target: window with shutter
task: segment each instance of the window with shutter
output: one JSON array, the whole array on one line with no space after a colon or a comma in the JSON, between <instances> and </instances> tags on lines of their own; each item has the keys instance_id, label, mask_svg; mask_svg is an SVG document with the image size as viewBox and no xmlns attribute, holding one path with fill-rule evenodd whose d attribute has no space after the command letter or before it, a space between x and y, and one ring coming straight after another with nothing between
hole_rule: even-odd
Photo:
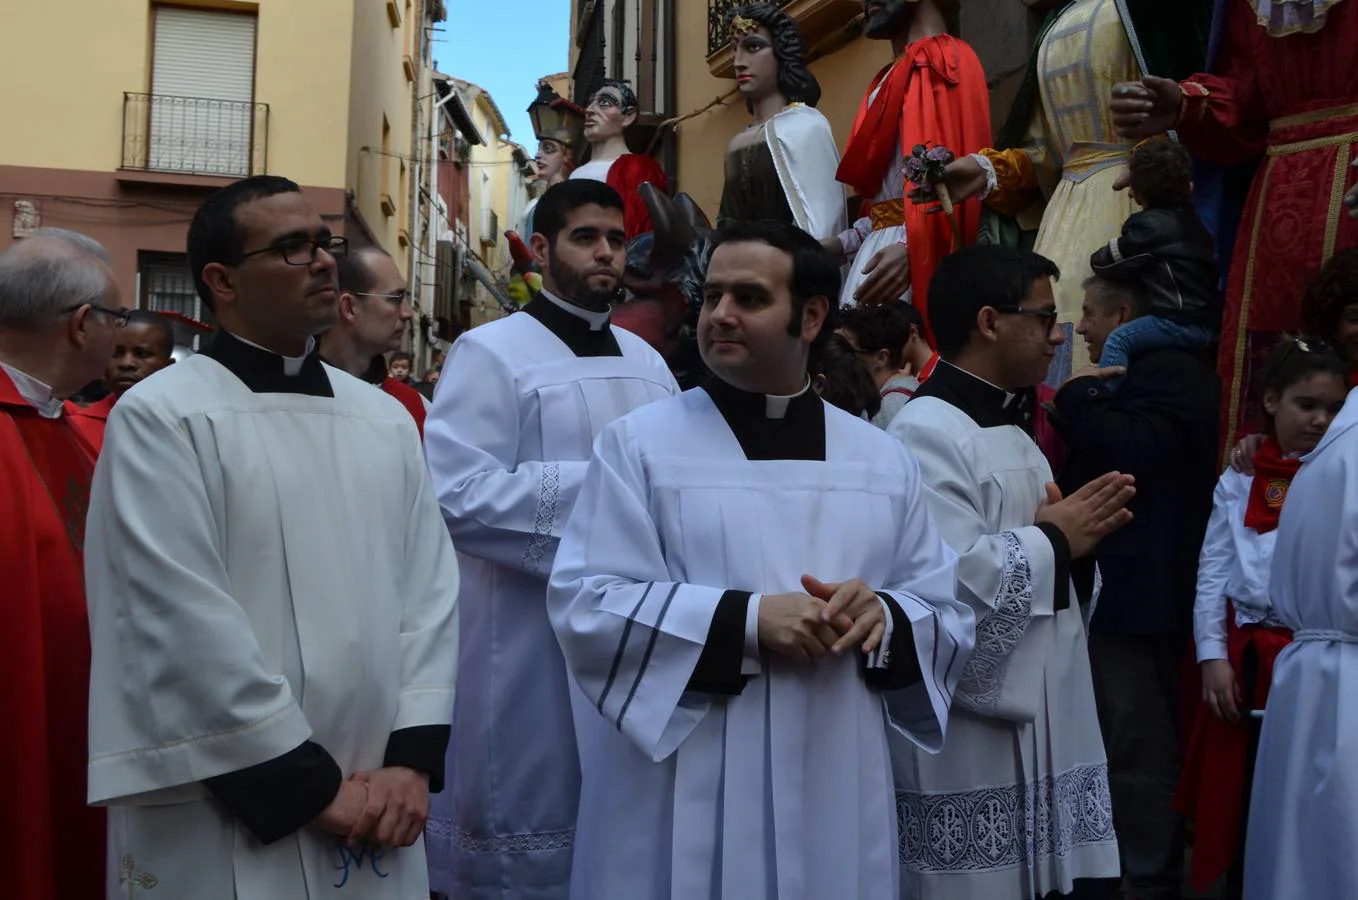
<instances>
[{"instance_id":1,"label":"window with shutter","mask_svg":"<svg viewBox=\"0 0 1358 900\"><path fill-rule=\"evenodd\" d=\"M256 18L251 15L161 6L155 7L155 19L147 167L153 170L235 176L250 175L252 155L253 92Z\"/></svg>"}]
</instances>

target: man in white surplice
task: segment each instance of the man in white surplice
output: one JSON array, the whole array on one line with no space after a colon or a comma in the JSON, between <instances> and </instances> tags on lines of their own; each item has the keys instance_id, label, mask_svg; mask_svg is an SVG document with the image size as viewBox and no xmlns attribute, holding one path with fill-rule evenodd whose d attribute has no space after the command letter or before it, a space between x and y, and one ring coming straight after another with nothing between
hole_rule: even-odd
<instances>
[{"instance_id":1,"label":"man in white surplice","mask_svg":"<svg viewBox=\"0 0 1358 900\"><path fill-rule=\"evenodd\" d=\"M1358 391L1353 391L1319 445L1305 458L1288 491L1278 527L1270 585L1274 613L1293 633L1293 643L1278 656L1259 744L1248 822L1244 879L1246 900L1279 900L1283 898L1348 898L1358 896L1358 786L1353 749L1358 741L1358 712L1352 700L1358 676L1358 503Z\"/></svg>"},{"instance_id":2,"label":"man in white surplice","mask_svg":"<svg viewBox=\"0 0 1358 900\"><path fill-rule=\"evenodd\" d=\"M702 357L715 375L710 384L628 415L601 434L553 572L549 608L568 666L588 701L576 707L583 780L571 898L869 900L894 896L897 879L896 823L887 739L889 723L928 753L942 745L951 696L973 641L971 610L954 600L955 558L937 533L922 497L919 470L909 453L875 427L824 403L808 386L809 349L833 332L830 315L840 282L836 265L810 236L787 224L761 223L722 231L708 271L698 331Z\"/></svg>"},{"instance_id":3,"label":"man in white surplice","mask_svg":"<svg viewBox=\"0 0 1358 900\"><path fill-rule=\"evenodd\" d=\"M887 429L918 457L928 499L945 539L958 553L958 595L977 613L977 647L959 683L948 742L941 755L927 757L903 740L892 745L900 807L903 898L932 900L1029 900L1075 889L1074 879L1116 878L1120 870L1110 804L1106 761L1094 699L1080 598L1096 601L1096 572L1085 562L1082 593L1070 578L1072 561L1086 559L1100 538L1131 520L1124 507L1134 492L1130 477L1110 472L1062 501L1047 462L1032 438L1033 387L1042 381L1063 337L1057 326L1051 280L1060 276L1052 262L1025 250L981 245L944 258L930 284L931 320L943 362Z\"/></svg>"},{"instance_id":4,"label":"man in white surplice","mask_svg":"<svg viewBox=\"0 0 1358 900\"><path fill-rule=\"evenodd\" d=\"M313 336L333 324L336 310L335 256L346 249L291 180L261 175L225 187L200 206L188 231L188 256L199 293L222 328L205 350L130 389L113 409L91 492L85 556L92 649L89 798L109 810L109 899L156 894L183 900L267 900L354 896L384 900L413 900L428 894L422 836L431 790L439 790L456 666L458 569L426 471L415 424L398 402L320 359Z\"/></svg>"},{"instance_id":5,"label":"man in white surplice","mask_svg":"<svg viewBox=\"0 0 1358 900\"><path fill-rule=\"evenodd\" d=\"M662 358L639 338L608 323L624 267L623 202L617 193L599 180L568 180L549 188L536 207L532 248L543 270L543 291L519 313L464 333L452 347L426 427L427 456L445 518L460 551L464 581L461 660L453 740L447 758L448 792L436 799L428 831L432 888L459 900L511 897L532 900L566 897L580 784L567 674L545 610L547 579L597 433L619 416L678 390Z\"/></svg>"}]
</instances>

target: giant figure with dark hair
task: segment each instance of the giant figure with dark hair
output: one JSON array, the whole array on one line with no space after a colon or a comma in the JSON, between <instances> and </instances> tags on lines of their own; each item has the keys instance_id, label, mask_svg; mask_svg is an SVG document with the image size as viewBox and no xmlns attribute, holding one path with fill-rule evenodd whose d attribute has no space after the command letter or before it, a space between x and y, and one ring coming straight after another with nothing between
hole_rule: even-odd
<instances>
[{"instance_id":1,"label":"giant figure with dark hair","mask_svg":"<svg viewBox=\"0 0 1358 900\"><path fill-rule=\"evenodd\" d=\"M629 240L653 229L649 211L638 191L642 183L651 183L665 193L669 190L666 175L649 155L630 152L625 135L640 115L639 102L633 89L623 81L607 80L591 97L585 111L584 136L589 145L588 161L571 171L570 180L589 179L605 182L621 196L625 205L626 236Z\"/></svg>"},{"instance_id":2,"label":"giant figure with dark hair","mask_svg":"<svg viewBox=\"0 0 1358 900\"><path fill-rule=\"evenodd\" d=\"M806 65L805 47L798 25L787 12L770 3L753 3L735 7L727 18L737 86L753 118L750 126L731 139L725 155L725 181L717 224L739 221L778 221L796 225L820 240L839 233L845 226L844 188L833 178L839 159L833 134L826 118L814 108L820 97L820 87Z\"/></svg>"}]
</instances>

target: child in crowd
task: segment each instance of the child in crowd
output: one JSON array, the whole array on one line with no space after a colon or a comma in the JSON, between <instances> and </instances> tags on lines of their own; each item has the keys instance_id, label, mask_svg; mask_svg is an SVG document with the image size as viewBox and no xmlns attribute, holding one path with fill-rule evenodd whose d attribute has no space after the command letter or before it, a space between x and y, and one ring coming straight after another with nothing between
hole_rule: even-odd
<instances>
[{"instance_id":1,"label":"child in crowd","mask_svg":"<svg viewBox=\"0 0 1358 900\"><path fill-rule=\"evenodd\" d=\"M1090 263L1096 275L1121 280L1137 280L1142 284L1151 313L1116 328L1106 341L1098 363L1101 367L1126 366L1135 355L1154 349L1177 347L1188 350L1206 349L1216 341L1219 318L1219 275L1212 238L1191 204L1192 190L1190 155L1179 143L1167 140L1153 140L1134 149L1129 164L1131 197L1142 209L1125 220L1121 235L1093 254Z\"/></svg>"},{"instance_id":2,"label":"child in crowd","mask_svg":"<svg viewBox=\"0 0 1358 900\"><path fill-rule=\"evenodd\" d=\"M812 388L825 402L842 409L855 416L871 420L880 411L881 399L871 374L854 349L842 335L834 334L816 359L812 360Z\"/></svg>"},{"instance_id":3,"label":"child in crowd","mask_svg":"<svg viewBox=\"0 0 1358 900\"><path fill-rule=\"evenodd\" d=\"M1202 679L1202 699L1175 806L1196 824L1190 884L1204 892L1225 873L1231 872L1223 898L1239 898L1244 827L1258 729L1248 712L1265 708L1274 662L1292 636L1273 616L1269 596L1270 572L1279 514L1302 455L1314 449L1343 405L1348 388L1348 366L1331 347L1314 338L1285 339L1274 352L1263 373L1263 405L1269 430L1254 458L1253 476L1229 468L1220 478L1200 558L1194 614L1194 632Z\"/></svg>"}]
</instances>

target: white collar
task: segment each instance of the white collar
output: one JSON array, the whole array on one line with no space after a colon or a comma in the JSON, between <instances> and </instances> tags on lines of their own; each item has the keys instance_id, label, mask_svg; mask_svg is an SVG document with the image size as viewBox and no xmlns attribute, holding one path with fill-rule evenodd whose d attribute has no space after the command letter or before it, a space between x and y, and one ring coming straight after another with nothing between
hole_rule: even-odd
<instances>
[{"instance_id":1,"label":"white collar","mask_svg":"<svg viewBox=\"0 0 1358 900\"><path fill-rule=\"evenodd\" d=\"M600 331L608 324L611 314L612 308L602 311L591 311L559 298L544 288L539 292L542 297L559 308L585 321L589 326L591 331Z\"/></svg>"},{"instance_id":2,"label":"white collar","mask_svg":"<svg viewBox=\"0 0 1358 900\"><path fill-rule=\"evenodd\" d=\"M805 394L810 388L810 380L808 376L803 388L794 394L788 395L781 395L765 394L765 414L768 419L784 419L788 408L793 400Z\"/></svg>"},{"instance_id":3,"label":"white collar","mask_svg":"<svg viewBox=\"0 0 1358 900\"><path fill-rule=\"evenodd\" d=\"M315 347L315 337L308 337L304 352L301 356L293 357L286 356L275 352L233 333L232 336L242 343L260 350L280 357L283 364L284 376L294 377L299 374L303 364Z\"/></svg>"},{"instance_id":4,"label":"white collar","mask_svg":"<svg viewBox=\"0 0 1358 900\"><path fill-rule=\"evenodd\" d=\"M970 371L940 359L940 362L951 367L964 374L986 385L1003 394L1004 398L1001 408L1006 410L1018 395L1016 393L1007 391Z\"/></svg>"},{"instance_id":5,"label":"white collar","mask_svg":"<svg viewBox=\"0 0 1358 900\"><path fill-rule=\"evenodd\" d=\"M7 364L0 362L0 366L10 378L22 398L39 412L42 417L52 419L60 417L64 407L62 400L55 398L49 385Z\"/></svg>"}]
</instances>

